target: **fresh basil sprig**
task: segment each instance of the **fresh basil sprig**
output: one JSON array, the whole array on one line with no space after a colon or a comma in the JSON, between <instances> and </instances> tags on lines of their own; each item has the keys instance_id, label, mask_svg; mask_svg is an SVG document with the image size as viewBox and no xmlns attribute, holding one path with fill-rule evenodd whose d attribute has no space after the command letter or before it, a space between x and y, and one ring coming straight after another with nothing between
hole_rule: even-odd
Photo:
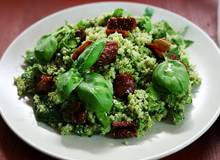
<instances>
[{"instance_id":1,"label":"fresh basil sprig","mask_svg":"<svg viewBox=\"0 0 220 160\"><path fill-rule=\"evenodd\" d=\"M188 90L189 86L189 76L187 71L184 65L180 62L176 60L168 60L164 62L159 64L156 68L153 73L153 83L155 88L160 91L164 92L168 92L176 94L180 94L184 93Z\"/></svg>"},{"instance_id":2,"label":"fresh basil sprig","mask_svg":"<svg viewBox=\"0 0 220 160\"><path fill-rule=\"evenodd\" d=\"M104 49L106 43L107 42L103 39L95 41L92 45L91 45L83 51L83 52L78 58L76 62L76 66L80 71L84 71L88 69L93 65L94 65L97 60L98 60Z\"/></svg>"},{"instance_id":3,"label":"fresh basil sprig","mask_svg":"<svg viewBox=\"0 0 220 160\"><path fill-rule=\"evenodd\" d=\"M97 117L103 126L106 131L110 130L110 120L106 114L111 110L113 98L113 89L111 81L106 81L104 77L97 73L90 73L84 72L92 66L99 58L104 49L105 45L105 40L101 40L95 41L92 45L87 48L78 58L76 62L76 69L72 68L68 71L58 76L56 83L57 91L61 97L63 102L67 98L68 98L72 91L76 89L79 99L84 103L86 108L90 111L95 113Z\"/></svg>"},{"instance_id":4,"label":"fresh basil sprig","mask_svg":"<svg viewBox=\"0 0 220 160\"><path fill-rule=\"evenodd\" d=\"M113 98L113 89L112 85L110 81L106 81L103 76L97 73L89 73L85 75L84 80L78 71L74 69L70 69L70 70L61 75L58 76L56 83L57 88L57 92L61 97L61 102L63 102L69 96L72 91L76 89L76 91L78 94L79 99L83 102L88 110L95 113L101 123L106 130L110 130L110 121L108 117L107 118L107 113L111 110Z\"/></svg>"},{"instance_id":5,"label":"fresh basil sprig","mask_svg":"<svg viewBox=\"0 0 220 160\"><path fill-rule=\"evenodd\" d=\"M37 46L35 48L35 56L40 63L50 62L49 61L51 60L57 49L58 45L57 39L52 35L44 35L44 37L43 35L37 43Z\"/></svg>"},{"instance_id":6,"label":"fresh basil sprig","mask_svg":"<svg viewBox=\"0 0 220 160\"><path fill-rule=\"evenodd\" d=\"M77 91L78 95L80 100L86 104L86 108L90 111L95 112L99 120L104 127L105 128L111 127L110 126L110 121L107 116L106 113L110 111L112 106L113 96L113 88L111 82L105 80L103 76L99 74L95 73L90 73L85 76L85 80L78 86Z\"/></svg>"},{"instance_id":7,"label":"fresh basil sprig","mask_svg":"<svg viewBox=\"0 0 220 160\"><path fill-rule=\"evenodd\" d=\"M83 78L82 77L81 73L86 70L90 68L96 62L103 51L103 50L105 46L105 40L102 39L95 42L84 51L78 58L76 62L76 69L71 68L70 70L58 76L56 83L57 88L57 92L61 95L62 99L66 99L70 94L81 82Z\"/></svg>"}]
</instances>

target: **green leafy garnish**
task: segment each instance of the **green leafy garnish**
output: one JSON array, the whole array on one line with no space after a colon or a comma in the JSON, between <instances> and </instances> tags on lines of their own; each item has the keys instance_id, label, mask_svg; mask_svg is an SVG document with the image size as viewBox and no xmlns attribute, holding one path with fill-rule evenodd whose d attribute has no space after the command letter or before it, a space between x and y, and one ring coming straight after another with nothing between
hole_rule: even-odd
<instances>
[{"instance_id":1,"label":"green leafy garnish","mask_svg":"<svg viewBox=\"0 0 220 160\"><path fill-rule=\"evenodd\" d=\"M194 42L190 40L184 40L185 46L185 48L187 48L191 46Z\"/></svg>"},{"instance_id":2,"label":"green leafy garnish","mask_svg":"<svg viewBox=\"0 0 220 160\"><path fill-rule=\"evenodd\" d=\"M111 83L110 82L105 80L103 76L97 73L90 73L85 76L85 81L84 81L79 85L77 89L78 95L80 100L86 104L86 108L90 111L95 112L99 120L105 128L111 127L110 126L110 121L106 115L106 113L110 111L112 107L113 92L113 88Z\"/></svg>"},{"instance_id":3,"label":"green leafy garnish","mask_svg":"<svg viewBox=\"0 0 220 160\"><path fill-rule=\"evenodd\" d=\"M171 46L169 50L165 55L165 57L169 59L173 59L174 56L175 58L175 60L179 60L181 57L181 52L180 48L175 45L174 45L172 46Z\"/></svg>"},{"instance_id":4,"label":"green leafy garnish","mask_svg":"<svg viewBox=\"0 0 220 160\"><path fill-rule=\"evenodd\" d=\"M85 19L81 20L76 24L76 27L79 29L85 29L93 26L93 25L90 20L83 20Z\"/></svg>"},{"instance_id":5,"label":"green leafy garnish","mask_svg":"<svg viewBox=\"0 0 220 160\"><path fill-rule=\"evenodd\" d=\"M30 65L34 64L36 62L35 53L34 51L28 51L30 50L26 51L24 58L25 59L25 63L26 63Z\"/></svg>"},{"instance_id":6,"label":"green leafy garnish","mask_svg":"<svg viewBox=\"0 0 220 160\"><path fill-rule=\"evenodd\" d=\"M153 27L152 34L154 39L163 38L168 36L166 35L172 35L177 33L173 30L173 29L166 21L162 20L163 21L160 21L154 24Z\"/></svg>"},{"instance_id":7,"label":"green leafy garnish","mask_svg":"<svg viewBox=\"0 0 220 160\"><path fill-rule=\"evenodd\" d=\"M152 24L150 18L147 16L143 16L145 17L140 18L138 24L139 28L142 30L147 31L145 32L150 32L152 29Z\"/></svg>"},{"instance_id":8,"label":"green leafy garnish","mask_svg":"<svg viewBox=\"0 0 220 160\"><path fill-rule=\"evenodd\" d=\"M144 13L143 15L151 18L153 16L154 10L151 8L145 8Z\"/></svg>"},{"instance_id":9,"label":"green leafy garnish","mask_svg":"<svg viewBox=\"0 0 220 160\"><path fill-rule=\"evenodd\" d=\"M114 10L112 16L115 17L119 17L123 16L124 10L125 9L119 8L118 8Z\"/></svg>"},{"instance_id":10,"label":"green leafy garnish","mask_svg":"<svg viewBox=\"0 0 220 160\"><path fill-rule=\"evenodd\" d=\"M76 69L71 68L70 70L58 76L56 82L57 91L61 97L63 101L64 100L65 100L77 86L81 83L83 79L80 74Z\"/></svg>"},{"instance_id":11,"label":"green leafy garnish","mask_svg":"<svg viewBox=\"0 0 220 160\"><path fill-rule=\"evenodd\" d=\"M94 65L99 58L104 49L106 41L102 39L96 41L91 45L83 51L83 52L78 58L76 62L77 69L78 67L80 71L83 71L88 69L93 65Z\"/></svg>"},{"instance_id":12,"label":"green leafy garnish","mask_svg":"<svg viewBox=\"0 0 220 160\"><path fill-rule=\"evenodd\" d=\"M43 63L48 62L51 60L57 49L58 45L57 39L52 35L45 35L44 37L43 35L37 43L37 46L35 48L35 56L41 64L43 61Z\"/></svg>"},{"instance_id":13,"label":"green leafy garnish","mask_svg":"<svg viewBox=\"0 0 220 160\"><path fill-rule=\"evenodd\" d=\"M153 83L155 88L163 92L168 92L176 94L181 94L186 92L187 91L188 91L190 81L189 80L189 76L187 71L185 67L181 62L174 60L168 60L164 62L159 64L156 68L153 73Z\"/></svg>"}]
</instances>

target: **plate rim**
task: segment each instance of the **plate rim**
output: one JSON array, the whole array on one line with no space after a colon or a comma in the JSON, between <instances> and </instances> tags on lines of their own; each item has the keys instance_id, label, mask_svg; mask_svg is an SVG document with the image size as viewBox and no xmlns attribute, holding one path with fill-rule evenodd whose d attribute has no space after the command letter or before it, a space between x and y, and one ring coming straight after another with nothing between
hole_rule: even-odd
<instances>
[{"instance_id":1,"label":"plate rim","mask_svg":"<svg viewBox=\"0 0 220 160\"><path fill-rule=\"evenodd\" d=\"M3 54L0 59L0 68L4 58L6 57L6 54L10 48L14 45L16 41L32 28L45 21L57 15L75 8L87 6L91 5L112 4L112 3L119 4L124 4L143 5L152 8L156 10L160 10L169 14L174 15L180 19L181 19L188 23L195 28L201 32L208 40L218 52L219 56L220 54L220 50L219 48L212 38L201 28L196 24L184 17L172 11L156 6L148 4L138 2L122 1L101 1L99 2L92 2L79 4L68 7L54 12L36 21L30 25L28 26L15 37L11 42L5 51L3 51ZM220 106L219 106L217 111L214 115L204 127L198 132L195 135L188 139L184 142L174 147L159 154L151 156L152 157L147 157L137 160L158 159L159 159L175 153L183 149L194 142L199 138L212 126L219 116L220 114ZM26 139L26 137L22 136L22 134L14 128L13 128L11 124L6 118L4 115L3 110L3 106L0 106L0 114L3 120L14 134L17 136L24 142L35 149L45 154L55 158L66 159L70 159L66 156L62 156L57 153L46 150L41 149L41 147L33 142L32 140ZM73 159L70 160L80 160L75 158Z\"/></svg>"}]
</instances>

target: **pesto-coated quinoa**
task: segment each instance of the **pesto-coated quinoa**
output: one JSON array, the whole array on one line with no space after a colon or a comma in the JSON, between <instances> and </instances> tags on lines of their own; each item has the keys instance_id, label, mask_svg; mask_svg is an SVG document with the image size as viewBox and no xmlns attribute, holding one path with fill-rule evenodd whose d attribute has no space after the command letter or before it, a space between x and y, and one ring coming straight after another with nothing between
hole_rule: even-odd
<instances>
[{"instance_id":1,"label":"pesto-coated quinoa","mask_svg":"<svg viewBox=\"0 0 220 160\"><path fill-rule=\"evenodd\" d=\"M184 112L186 105L192 103L192 89L201 83L200 78L194 67L190 62L185 49L190 46L193 42L189 40L185 40L182 33L174 30L167 22L163 20L155 23L152 22L151 17L153 13L151 9L146 9L143 16L137 17L129 14L122 9L118 8L112 12L101 15L92 19L84 19L75 24L67 23L50 34L42 36L33 50L28 50L25 55L25 64L24 73L14 80L18 93L19 97L28 97L33 103L33 109L37 120L43 122L56 129L60 134L65 135L75 134L81 136L90 136L99 134L116 138L125 138L144 136L150 128L157 122L167 119L175 124L180 124L184 118Z\"/></svg>"}]
</instances>

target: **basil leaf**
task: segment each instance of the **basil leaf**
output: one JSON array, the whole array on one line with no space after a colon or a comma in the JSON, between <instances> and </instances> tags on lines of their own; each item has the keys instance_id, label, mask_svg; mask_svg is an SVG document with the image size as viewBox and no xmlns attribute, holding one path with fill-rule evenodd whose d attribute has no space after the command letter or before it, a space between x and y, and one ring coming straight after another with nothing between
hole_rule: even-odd
<instances>
[{"instance_id":1,"label":"basil leaf","mask_svg":"<svg viewBox=\"0 0 220 160\"><path fill-rule=\"evenodd\" d=\"M76 25L77 29L86 29L87 28L95 26L94 25L91 20L90 20L83 19L79 21Z\"/></svg>"},{"instance_id":2,"label":"basil leaf","mask_svg":"<svg viewBox=\"0 0 220 160\"><path fill-rule=\"evenodd\" d=\"M106 130L108 131L106 132L110 131L111 127L111 122L109 118L110 117L108 117L106 112L96 112L96 115L101 123L105 129Z\"/></svg>"},{"instance_id":3,"label":"basil leaf","mask_svg":"<svg viewBox=\"0 0 220 160\"><path fill-rule=\"evenodd\" d=\"M85 103L86 107L89 111L95 112L99 120L105 128L110 126L107 125L110 125L108 117L105 116L106 112L108 112L110 111L112 107L113 95L113 89L112 84L108 81L106 81L102 75L95 73L90 73L85 76L85 81L84 81L78 86L77 91L78 95L80 100Z\"/></svg>"},{"instance_id":4,"label":"basil leaf","mask_svg":"<svg viewBox=\"0 0 220 160\"><path fill-rule=\"evenodd\" d=\"M168 92L176 94L180 94L184 93L188 90L189 86L189 76L187 71L184 65L178 61L174 60L168 60L164 62L159 64L156 68L153 73L153 83L155 87L155 89L159 90L163 92Z\"/></svg>"},{"instance_id":5,"label":"basil leaf","mask_svg":"<svg viewBox=\"0 0 220 160\"><path fill-rule=\"evenodd\" d=\"M65 100L77 86L81 83L83 79L80 74L77 70L72 68L68 71L60 75L58 75L56 82L57 91L60 95L63 100Z\"/></svg>"},{"instance_id":6,"label":"basil leaf","mask_svg":"<svg viewBox=\"0 0 220 160\"><path fill-rule=\"evenodd\" d=\"M169 37L172 39L170 39L172 43L176 44L179 48L183 48L184 50L185 46L185 43L183 37L180 35L174 35Z\"/></svg>"},{"instance_id":7,"label":"basil leaf","mask_svg":"<svg viewBox=\"0 0 220 160\"><path fill-rule=\"evenodd\" d=\"M151 8L145 8L144 12L144 16L147 16L151 18L153 16L154 10Z\"/></svg>"},{"instance_id":8,"label":"basil leaf","mask_svg":"<svg viewBox=\"0 0 220 160\"><path fill-rule=\"evenodd\" d=\"M160 38L167 37L167 35L175 35L176 33L173 29L169 24L169 23L163 20L162 20L158 22L153 24L152 30L152 34L154 39L158 39Z\"/></svg>"},{"instance_id":9,"label":"basil leaf","mask_svg":"<svg viewBox=\"0 0 220 160\"><path fill-rule=\"evenodd\" d=\"M77 41L73 33L74 32L67 32L59 43L59 48L66 47L66 48L71 50L77 47Z\"/></svg>"},{"instance_id":10,"label":"basil leaf","mask_svg":"<svg viewBox=\"0 0 220 160\"><path fill-rule=\"evenodd\" d=\"M185 48L187 48L193 44L194 42L190 40L184 40L185 46Z\"/></svg>"},{"instance_id":11,"label":"basil leaf","mask_svg":"<svg viewBox=\"0 0 220 160\"><path fill-rule=\"evenodd\" d=\"M35 53L32 51L28 51L30 50L26 51L24 58L25 59L25 63L31 65L33 65L36 61L35 57Z\"/></svg>"},{"instance_id":12,"label":"basil leaf","mask_svg":"<svg viewBox=\"0 0 220 160\"><path fill-rule=\"evenodd\" d=\"M144 16L140 18L138 24L139 28L142 30L147 31L145 32L150 32L152 29L152 24L150 18L148 16Z\"/></svg>"},{"instance_id":13,"label":"basil leaf","mask_svg":"<svg viewBox=\"0 0 220 160\"><path fill-rule=\"evenodd\" d=\"M181 52L180 48L175 45L172 46L172 44L169 50L165 55L165 57L170 58L168 59L172 59L172 56L175 56L176 59L174 60L179 60L181 57Z\"/></svg>"},{"instance_id":14,"label":"basil leaf","mask_svg":"<svg viewBox=\"0 0 220 160\"><path fill-rule=\"evenodd\" d=\"M83 51L83 52L78 58L76 62L77 69L78 67L80 71L83 71L88 69L98 60L104 49L106 41L102 39L96 41L91 45Z\"/></svg>"},{"instance_id":15,"label":"basil leaf","mask_svg":"<svg viewBox=\"0 0 220 160\"><path fill-rule=\"evenodd\" d=\"M42 63L49 62L51 60L57 49L58 44L57 40L54 36L50 35L44 35L44 37L43 35L37 43L37 46L35 48L35 56L38 60L38 61Z\"/></svg>"},{"instance_id":16,"label":"basil leaf","mask_svg":"<svg viewBox=\"0 0 220 160\"><path fill-rule=\"evenodd\" d=\"M124 12L124 9L120 8L118 8L114 10L112 16L115 17L122 17Z\"/></svg>"}]
</instances>

